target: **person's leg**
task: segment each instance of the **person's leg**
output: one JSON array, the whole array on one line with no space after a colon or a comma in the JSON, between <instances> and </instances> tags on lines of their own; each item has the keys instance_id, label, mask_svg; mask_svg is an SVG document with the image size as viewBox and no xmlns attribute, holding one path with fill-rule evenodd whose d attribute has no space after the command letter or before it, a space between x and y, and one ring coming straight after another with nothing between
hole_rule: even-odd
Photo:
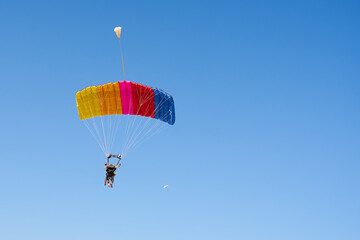
<instances>
[{"instance_id":1,"label":"person's leg","mask_svg":"<svg viewBox=\"0 0 360 240\"><path fill-rule=\"evenodd\" d=\"M111 184L111 175L107 175L107 182L106 182L108 186L109 188Z\"/></svg>"},{"instance_id":2,"label":"person's leg","mask_svg":"<svg viewBox=\"0 0 360 240\"><path fill-rule=\"evenodd\" d=\"M111 181L111 188L113 186L114 180L114 176L112 176Z\"/></svg>"},{"instance_id":3,"label":"person's leg","mask_svg":"<svg viewBox=\"0 0 360 240\"><path fill-rule=\"evenodd\" d=\"M106 174L104 185L106 185L108 180L108 175Z\"/></svg>"}]
</instances>

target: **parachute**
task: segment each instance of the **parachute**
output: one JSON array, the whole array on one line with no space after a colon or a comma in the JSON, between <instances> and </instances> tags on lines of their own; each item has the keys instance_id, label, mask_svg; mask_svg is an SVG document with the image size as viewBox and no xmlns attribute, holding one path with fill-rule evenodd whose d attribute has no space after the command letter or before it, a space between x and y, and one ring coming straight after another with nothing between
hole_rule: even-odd
<instances>
[{"instance_id":1,"label":"parachute","mask_svg":"<svg viewBox=\"0 0 360 240\"><path fill-rule=\"evenodd\" d=\"M142 140L152 132L163 128L167 125L174 125L175 121L175 109L173 97L171 95L160 89L146 86L141 84L128 81L120 81L113 83L109 83L102 85L88 87L76 93L76 100L79 117L86 125L94 137L105 154L109 154L117 136L119 128L121 133L122 140L121 149L121 155L126 155L128 151L142 142Z\"/></svg>"},{"instance_id":2,"label":"parachute","mask_svg":"<svg viewBox=\"0 0 360 240\"><path fill-rule=\"evenodd\" d=\"M173 125L175 121L174 102L172 96L159 89L148 87L141 84L128 81L121 81L119 82L106 84L95 87L96 86L89 87L77 93L76 96L77 106L80 119L82 120L98 116L122 114L138 115L155 118Z\"/></svg>"},{"instance_id":3,"label":"parachute","mask_svg":"<svg viewBox=\"0 0 360 240\"><path fill-rule=\"evenodd\" d=\"M120 39L121 31L122 28L120 27L116 27L115 26L114 31L116 34L118 38L119 39Z\"/></svg>"},{"instance_id":4,"label":"parachute","mask_svg":"<svg viewBox=\"0 0 360 240\"><path fill-rule=\"evenodd\" d=\"M147 86L126 80L97 86L90 86L76 93L76 101L79 116L91 133L106 156L110 154L112 146L116 144L116 154L120 151L122 156L125 156L129 150L134 148L140 144L144 139L153 135L166 126L174 125L175 121L175 110L173 96L160 89ZM120 39L122 27L116 27L114 30L119 40L124 78L125 80L125 68Z\"/></svg>"}]
</instances>

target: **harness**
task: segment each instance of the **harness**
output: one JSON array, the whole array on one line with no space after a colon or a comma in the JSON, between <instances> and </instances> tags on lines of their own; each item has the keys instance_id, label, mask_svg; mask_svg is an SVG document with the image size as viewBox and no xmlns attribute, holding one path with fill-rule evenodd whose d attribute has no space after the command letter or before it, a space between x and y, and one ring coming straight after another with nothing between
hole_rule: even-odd
<instances>
[{"instance_id":1,"label":"harness","mask_svg":"<svg viewBox=\"0 0 360 240\"><path fill-rule=\"evenodd\" d=\"M113 176L115 174L116 168L113 166L108 166L106 169L107 175L109 176Z\"/></svg>"}]
</instances>

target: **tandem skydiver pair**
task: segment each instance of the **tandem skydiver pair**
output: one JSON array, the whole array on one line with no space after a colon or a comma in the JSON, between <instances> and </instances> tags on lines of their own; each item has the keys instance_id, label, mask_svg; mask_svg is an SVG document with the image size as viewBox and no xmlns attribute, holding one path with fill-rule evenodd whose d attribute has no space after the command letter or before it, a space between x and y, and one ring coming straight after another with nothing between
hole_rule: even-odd
<instances>
[{"instance_id":1,"label":"tandem skydiver pair","mask_svg":"<svg viewBox=\"0 0 360 240\"><path fill-rule=\"evenodd\" d=\"M106 168L106 176L104 184L105 185L107 184L109 188L111 187L112 189L114 181L114 179L115 175L116 177L116 169L121 166L121 163L120 163L122 156L120 155L116 155L108 154L107 157L107 162L104 167L105 170ZM113 157L114 158L118 158L118 161L115 167L113 164L109 164L109 159Z\"/></svg>"}]
</instances>

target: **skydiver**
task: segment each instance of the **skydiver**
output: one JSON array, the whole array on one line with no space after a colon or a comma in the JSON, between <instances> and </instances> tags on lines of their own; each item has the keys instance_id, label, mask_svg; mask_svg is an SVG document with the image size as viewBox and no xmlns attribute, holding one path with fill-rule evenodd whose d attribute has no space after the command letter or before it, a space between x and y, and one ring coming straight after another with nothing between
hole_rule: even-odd
<instances>
[{"instance_id":1,"label":"skydiver","mask_svg":"<svg viewBox=\"0 0 360 240\"><path fill-rule=\"evenodd\" d=\"M120 155L113 155L109 154L108 156L107 154L107 162L104 167L105 170L106 168L106 176L104 185L106 185L108 182L108 188L113 187L114 179L114 178L116 174L115 172L117 168L121 166L120 159L121 161L122 156ZM118 158L119 160L116 166L112 165L114 164L109 164L109 160L111 157Z\"/></svg>"}]
</instances>

